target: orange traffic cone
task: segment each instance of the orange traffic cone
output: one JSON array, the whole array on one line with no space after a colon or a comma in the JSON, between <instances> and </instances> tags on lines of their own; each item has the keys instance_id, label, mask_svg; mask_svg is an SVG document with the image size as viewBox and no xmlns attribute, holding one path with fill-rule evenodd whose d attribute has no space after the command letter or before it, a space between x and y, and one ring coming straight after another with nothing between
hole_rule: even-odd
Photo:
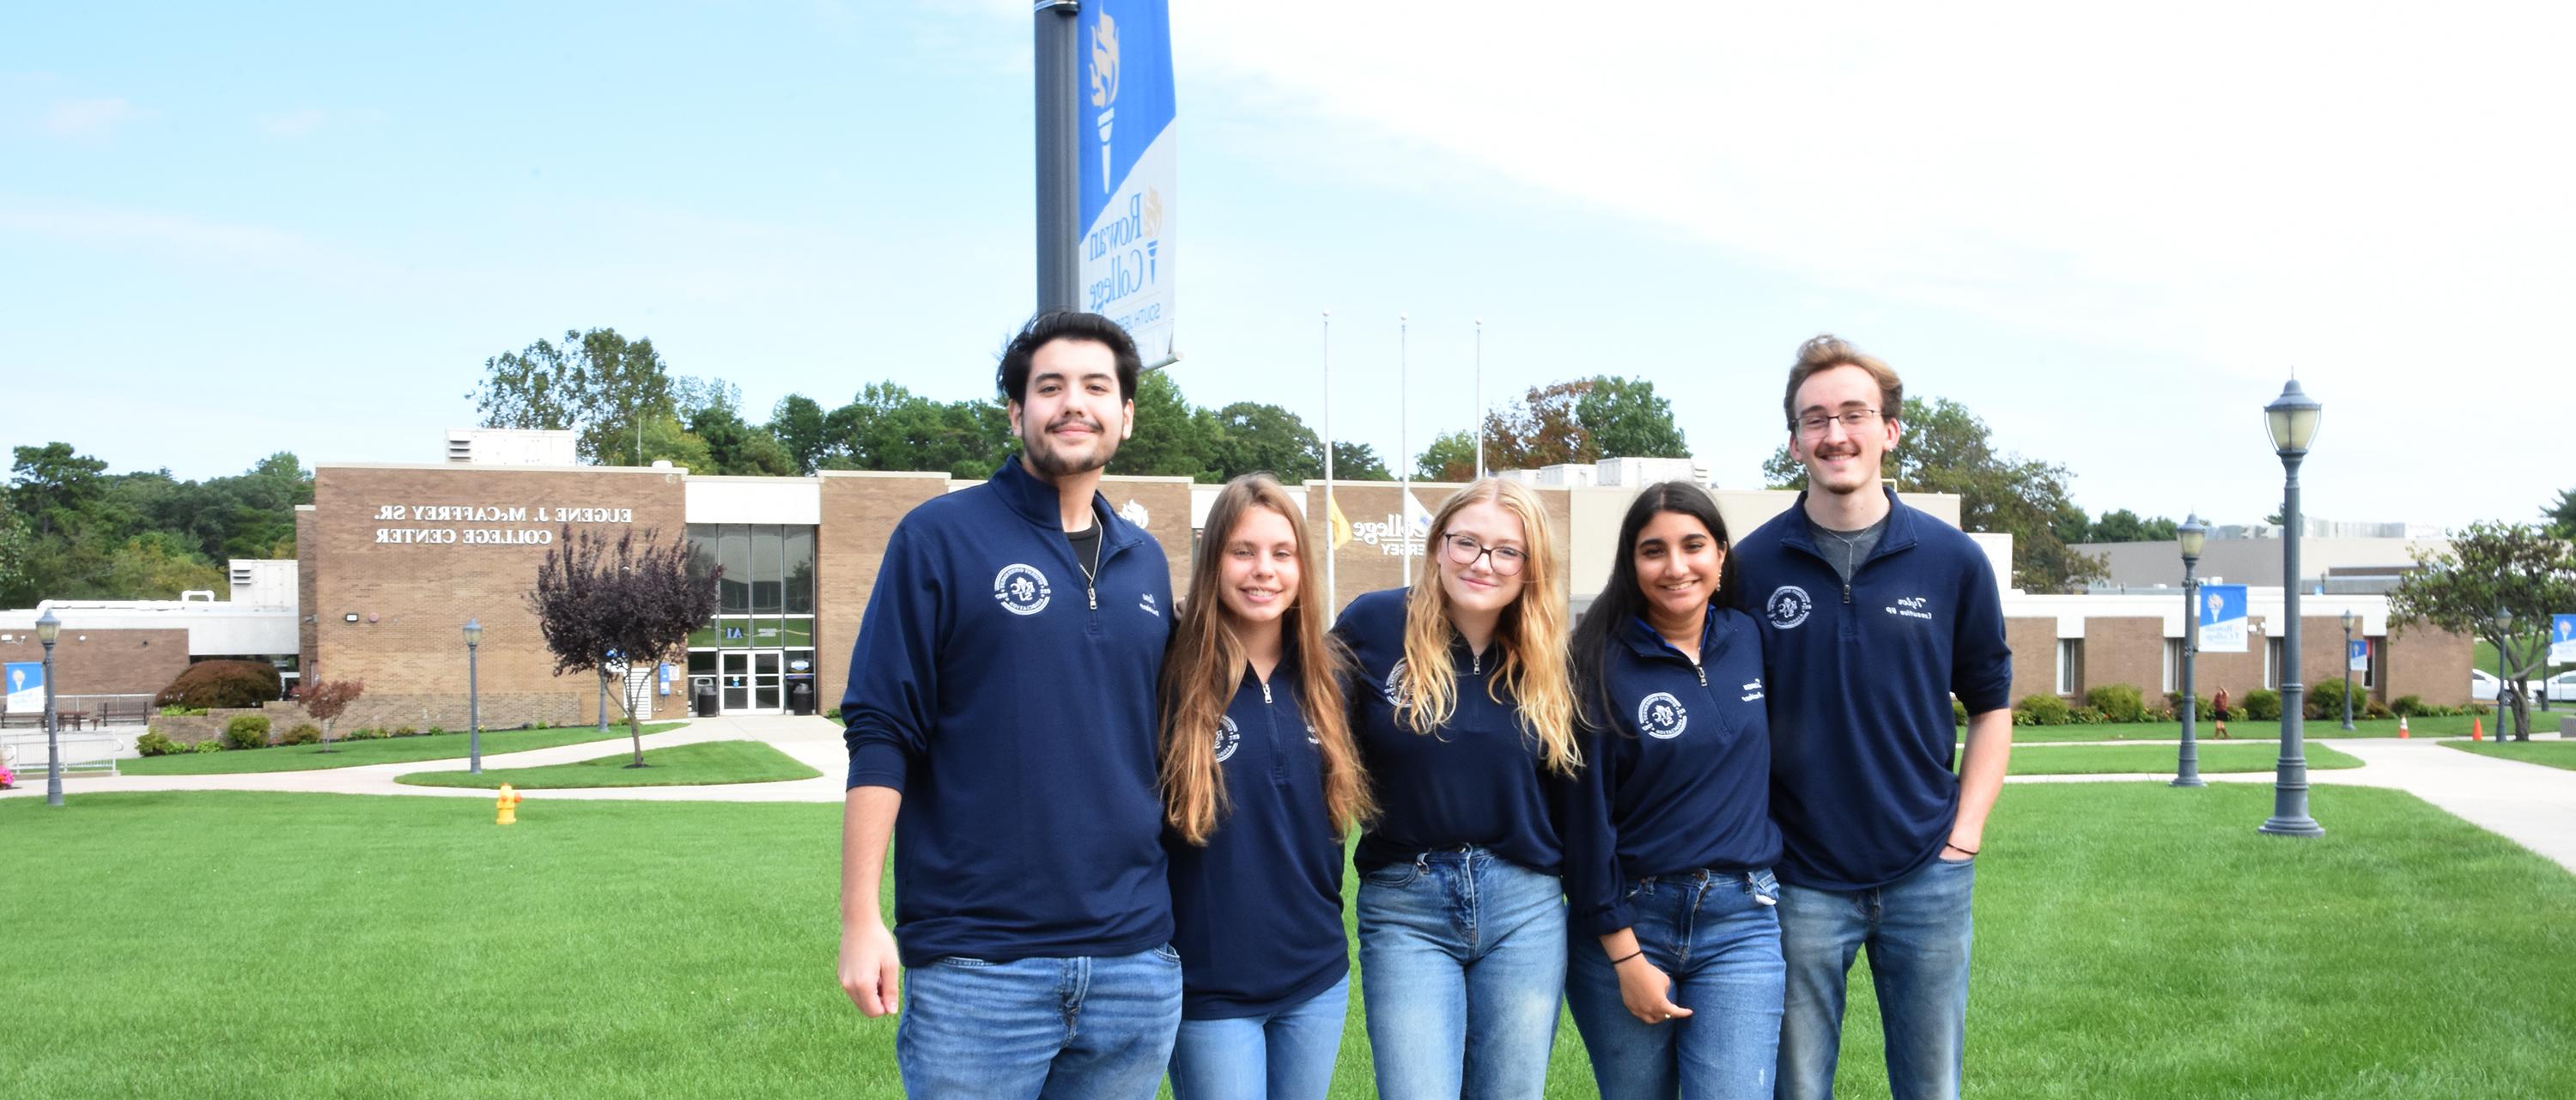
<instances>
[{"instance_id":1,"label":"orange traffic cone","mask_svg":"<svg viewBox=\"0 0 2576 1100\"><path fill-rule=\"evenodd\" d=\"M2404 716L2400 716L2400 725L2396 735L2400 739L2410 739L2411 735L2408 726L2407 718Z\"/></svg>"},{"instance_id":2,"label":"orange traffic cone","mask_svg":"<svg viewBox=\"0 0 2576 1100\"><path fill-rule=\"evenodd\" d=\"M2472 737L2472 741L2482 741L2482 718L2473 716Z\"/></svg>"}]
</instances>

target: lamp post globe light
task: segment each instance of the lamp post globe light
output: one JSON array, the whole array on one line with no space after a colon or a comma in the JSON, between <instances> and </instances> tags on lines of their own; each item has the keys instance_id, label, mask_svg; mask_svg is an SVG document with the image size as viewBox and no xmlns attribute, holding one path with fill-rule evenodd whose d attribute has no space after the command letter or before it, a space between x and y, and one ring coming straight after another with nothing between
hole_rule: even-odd
<instances>
[{"instance_id":1,"label":"lamp post globe light","mask_svg":"<svg viewBox=\"0 0 2576 1100\"><path fill-rule=\"evenodd\" d=\"M2195 571L2197 560L2204 549L2207 527L2193 514L2189 514L2178 530L2177 541L2184 568L2184 613L2182 621L2182 654L2180 715L2180 746L2176 777L2170 784L2177 787L2200 787L2205 785L2198 772L2195 733L2197 713L2196 674L2198 601Z\"/></svg>"},{"instance_id":2,"label":"lamp post globe light","mask_svg":"<svg viewBox=\"0 0 2576 1100\"><path fill-rule=\"evenodd\" d=\"M43 678L44 682L43 721L47 739L48 759L46 802L48 806L61 807L64 803L57 731L56 690L52 656L62 625L49 607L35 623L35 629L43 650Z\"/></svg>"},{"instance_id":3,"label":"lamp post globe light","mask_svg":"<svg viewBox=\"0 0 2576 1100\"><path fill-rule=\"evenodd\" d=\"M2342 620L2345 642L2343 709L2341 729L2347 731L2353 730L2352 707L2351 646L2352 638L2360 625L2360 615L2356 610L2348 609L2343 613Z\"/></svg>"},{"instance_id":4,"label":"lamp post globe light","mask_svg":"<svg viewBox=\"0 0 2576 1100\"><path fill-rule=\"evenodd\" d=\"M469 652L469 774L480 774L479 739L479 685L477 671L477 653L482 630L478 619L470 618L462 629Z\"/></svg>"},{"instance_id":5,"label":"lamp post globe light","mask_svg":"<svg viewBox=\"0 0 2576 1100\"><path fill-rule=\"evenodd\" d=\"M2293 376L2276 399L2265 407L2267 431L2285 472L2283 516L2283 615L2285 622L2280 691L2282 707L2273 814L2259 829L2270 835L2314 837L2325 831L2308 813L2308 782L2303 750L2304 687L2301 682L2300 549L2301 528L2299 468L2318 430L2322 405L2307 396Z\"/></svg>"}]
</instances>

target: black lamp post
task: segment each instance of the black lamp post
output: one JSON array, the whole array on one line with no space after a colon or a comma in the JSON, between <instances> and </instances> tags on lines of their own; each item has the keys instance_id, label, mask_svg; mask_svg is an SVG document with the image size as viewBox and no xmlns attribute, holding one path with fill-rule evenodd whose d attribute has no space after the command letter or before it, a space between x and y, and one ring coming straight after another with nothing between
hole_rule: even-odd
<instances>
[{"instance_id":1,"label":"black lamp post","mask_svg":"<svg viewBox=\"0 0 2576 1100\"><path fill-rule=\"evenodd\" d=\"M2321 836L2324 830L2308 813L2308 785L2303 749L2304 686L2301 681L2301 641L2299 548L2301 531L2299 468L2317 432L2321 416L2321 404L2308 397L2293 377L2278 397L2265 408L2269 437L2285 469L2283 520L2284 524L2283 612L2284 620L2281 694L2280 755L2276 765L2275 813L2259 828L2265 834L2306 837Z\"/></svg>"},{"instance_id":2,"label":"black lamp post","mask_svg":"<svg viewBox=\"0 0 2576 1100\"><path fill-rule=\"evenodd\" d=\"M469 774L481 774L479 750L479 684L477 670L477 655L482 628L477 619L470 618L462 629L469 651Z\"/></svg>"},{"instance_id":3,"label":"black lamp post","mask_svg":"<svg viewBox=\"0 0 2576 1100\"><path fill-rule=\"evenodd\" d=\"M2343 708L2341 729L2347 731L2354 730L2352 714L2351 640L2360 624L2360 617L2357 611L2347 609L2342 616L2345 644Z\"/></svg>"},{"instance_id":4,"label":"black lamp post","mask_svg":"<svg viewBox=\"0 0 2576 1100\"><path fill-rule=\"evenodd\" d=\"M49 607L35 623L35 630L44 650L42 671L44 682L43 721L48 746L48 768L46 794L46 805L57 807L64 805L57 731L58 721L55 678L52 657L61 627L59 620Z\"/></svg>"},{"instance_id":5,"label":"black lamp post","mask_svg":"<svg viewBox=\"0 0 2576 1100\"><path fill-rule=\"evenodd\" d=\"M2500 606L2496 613L2498 652L2497 685L2494 702L2494 712L2498 720L2495 740L2504 741L2508 727L2508 700L2515 695L2507 678L2509 642L2514 620L2513 612ZM47 678L48 692L52 691L50 671Z\"/></svg>"},{"instance_id":6,"label":"black lamp post","mask_svg":"<svg viewBox=\"0 0 2576 1100\"><path fill-rule=\"evenodd\" d=\"M2207 528L2195 515L2189 515L2178 530L2177 541L2184 567L2185 606L2183 620L2180 719L2180 743L2177 776L2170 785L2178 787L2199 787L2205 785L2198 772L2195 733L2197 713L2196 680L2197 628L2198 613L2197 600L2196 563L2204 548Z\"/></svg>"}]
</instances>

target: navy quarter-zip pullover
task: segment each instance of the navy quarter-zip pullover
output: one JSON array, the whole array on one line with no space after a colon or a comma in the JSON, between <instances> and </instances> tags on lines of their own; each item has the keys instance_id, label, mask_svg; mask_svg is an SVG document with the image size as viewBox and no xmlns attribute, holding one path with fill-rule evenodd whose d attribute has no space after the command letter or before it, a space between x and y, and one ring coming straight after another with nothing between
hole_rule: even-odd
<instances>
[{"instance_id":1,"label":"navy quarter-zip pullover","mask_svg":"<svg viewBox=\"0 0 2576 1100\"><path fill-rule=\"evenodd\" d=\"M1796 504L1736 544L1743 599L1764 633L1772 749L1772 813L1783 834L1784 854L1776 870L1782 882L1820 890L1857 891L1894 882L1936 858L1955 820L1960 789L1954 763L1957 736L1949 700L1954 693L1971 715L2009 707L2011 668L1996 577L1983 551L1965 533L1904 504L1890 490L1888 528L1876 549L1845 583L1812 542L1802 492Z\"/></svg>"},{"instance_id":2,"label":"navy quarter-zip pullover","mask_svg":"<svg viewBox=\"0 0 2576 1100\"><path fill-rule=\"evenodd\" d=\"M885 786L903 793L893 840L898 951L908 967L955 955L985 960L1130 954L1165 944L1173 934L1157 781L1156 679L1169 634L1170 581L1165 556L1155 539L1115 515L1096 493L1091 506L1103 536L1096 578L1086 578L1062 529L1058 492L1013 459L987 483L922 503L900 521L891 536L854 646L842 712L851 761L848 786Z\"/></svg>"},{"instance_id":3,"label":"navy quarter-zip pullover","mask_svg":"<svg viewBox=\"0 0 2576 1100\"><path fill-rule=\"evenodd\" d=\"M1322 752L1306 720L1293 657L1278 664L1266 685L1248 667L1214 737L1228 802L1205 846L1192 845L1167 831L1176 949L1182 957L1184 1019L1223 1019L1266 1014L1304 1002L1342 979L1349 966L1342 910L1343 844L1332 828L1325 799Z\"/></svg>"},{"instance_id":4,"label":"navy quarter-zip pullover","mask_svg":"<svg viewBox=\"0 0 2576 1100\"><path fill-rule=\"evenodd\" d=\"M1398 720L1392 697L1395 667L1404 659L1403 641L1408 590L1399 588L1365 594L1352 601L1333 629L1354 654L1357 682L1346 692L1351 723L1381 807L1379 819L1360 837L1353 864L1362 873L1436 849L1476 845L1529 870L1561 875L1563 854L1557 826L1567 800L1580 794L1580 783L1545 769L1536 738L1522 729L1516 697L1499 678L1498 652L1477 656L1453 630L1450 654L1457 676L1456 709L1450 722L1426 734ZM1562 654L1539 654L1534 660L1563 660Z\"/></svg>"},{"instance_id":5,"label":"navy quarter-zip pullover","mask_svg":"<svg viewBox=\"0 0 2576 1100\"><path fill-rule=\"evenodd\" d=\"M1770 749L1761 634L1751 618L1736 610L1711 607L1702 634L1696 663L1642 621L1631 621L1606 642L1601 683L1578 687L1589 714L1584 779L1591 792L1566 826L1567 883L1577 929L1594 937L1632 926L1635 918L1623 899L1622 881L1707 870L1736 873L1770 869L1780 856L1781 839L1769 815ZM1601 714L1604 685L1613 711Z\"/></svg>"}]
</instances>

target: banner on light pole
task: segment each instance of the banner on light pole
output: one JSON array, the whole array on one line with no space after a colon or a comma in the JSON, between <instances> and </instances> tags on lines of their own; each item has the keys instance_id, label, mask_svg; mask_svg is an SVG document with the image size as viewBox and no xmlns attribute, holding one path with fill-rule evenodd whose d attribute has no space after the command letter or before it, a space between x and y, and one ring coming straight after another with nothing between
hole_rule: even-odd
<instances>
[{"instance_id":1,"label":"banner on light pole","mask_svg":"<svg viewBox=\"0 0 2576 1100\"><path fill-rule=\"evenodd\" d=\"M2552 619L2552 629L2549 661L2553 664L2576 664L2576 614L2553 614Z\"/></svg>"},{"instance_id":2,"label":"banner on light pole","mask_svg":"<svg viewBox=\"0 0 2576 1100\"><path fill-rule=\"evenodd\" d=\"M1147 365L1173 358L1176 195L1175 100L1166 0L1089 0L1080 13L1083 80L1079 89L1080 294L1084 310L1109 317L1129 331Z\"/></svg>"},{"instance_id":3,"label":"banner on light pole","mask_svg":"<svg viewBox=\"0 0 2576 1100\"><path fill-rule=\"evenodd\" d=\"M2247 651L2248 623L2248 606L2246 585L2200 585L2200 602L2198 608L2199 649L2204 652L2243 653Z\"/></svg>"},{"instance_id":4,"label":"banner on light pole","mask_svg":"<svg viewBox=\"0 0 2576 1100\"><path fill-rule=\"evenodd\" d=\"M2365 639L2353 639L2348 642L2348 670L2356 672L2368 672L2369 642Z\"/></svg>"}]
</instances>

